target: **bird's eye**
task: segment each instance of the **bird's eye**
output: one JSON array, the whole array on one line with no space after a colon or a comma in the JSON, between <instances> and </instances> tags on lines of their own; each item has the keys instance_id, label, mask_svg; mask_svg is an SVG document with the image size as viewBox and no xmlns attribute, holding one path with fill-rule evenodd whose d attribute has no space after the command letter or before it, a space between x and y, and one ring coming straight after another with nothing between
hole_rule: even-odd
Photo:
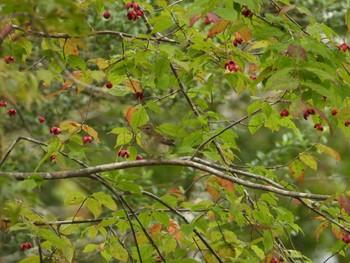
<instances>
[{"instance_id":1,"label":"bird's eye","mask_svg":"<svg viewBox=\"0 0 350 263\"><path fill-rule=\"evenodd\" d=\"M149 128L151 127L146 127L147 130L151 129Z\"/></svg>"}]
</instances>

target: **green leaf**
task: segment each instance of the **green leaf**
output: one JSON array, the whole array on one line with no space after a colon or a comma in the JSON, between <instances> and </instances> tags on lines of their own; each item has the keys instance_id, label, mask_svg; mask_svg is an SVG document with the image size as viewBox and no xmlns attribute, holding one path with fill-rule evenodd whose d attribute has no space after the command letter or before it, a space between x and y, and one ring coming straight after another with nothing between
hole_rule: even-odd
<instances>
[{"instance_id":1,"label":"green leaf","mask_svg":"<svg viewBox=\"0 0 350 263\"><path fill-rule=\"evenodd\" d=\"M140 186L137 185L133 183L125 181L120 181L122 182L118 182L117 187L118 188L125 191L129 191L133 193L135 193L139 195L143 194L142 193Z\"/></svg>"},{"instance_id":2,"label":"green leaf","mask_svg":"<svg viewBox=\"0 0 350 263\"><path fill-rule=\"evenodd\" d=\"M251 248L259 258L261 260L263 260L265 257L264 251L257 246L256 245L252 245Z\"/></svg>"},{"instance_id":3,"label":"green leaf","mask_svg":"<svg viewBox=\"0 0 350 263\"><path fill-rule=\"evenodd\" d=\"M160 131L161 131L166 134L175 137L185 137L187 134L182 128L175 124L169 123L164 123L158 127Z\"/></svg>"},{"instance_id":4,"label":"green leaf","mask_svg":"<svg viewBox=\"0 0 350 263\"><path fill-rule=\"evenodd\" d=\"M85 203L86 206L89 210L93 214L95 218L98 218L102 211L102 208L100 204L96 199L92 198L88 198Z\"/></svg>"},{"instance_id":5,"label":"green leaf","mask_svg":"<svg viewBox=\"0 0 350 263\"><path fill-rule=\"evenodd\" d=\"M266 230L265 230L263 234L263 241L264 247L264 251L267 252L271 251L274 245L274 238L271 232L272 231Z\"/></svg>"},{"instance_id":6,"label":"green leaf","mask_svg":"<svg viewBox=\"0 0 350 263\"><path fill-rule=\"evenodd\" d=\"M256 100L258 101L255 101L248 106L247 108L247 112L249 116L253 113L261 109L262 101L260 100Z\"/></svg>"},{"instance_id":7,"label":"green leaf","mask_svg":"<svg viewBox=\"0 0 350 263\"><path fill-rule=\"evenodd\" d=\"M86 253L92 252L94 251L98 251L99 249L98 245L94 244L87 244L84 249L83 252Z\"/></svg>"},{"instance_id":8,"label":"green leaf","mask_svg":"<svg viewBox=\"0 0 350 263\"><path fill-rule=\"evenodd\" d=\"M108 133L117 134L117 139L116 143L115 148L119 146L125 145L131 142L133 135L127 128L123 127L117 127L119 128L115 128L111 131Z\"/></svg>"},{"instance_id":9,"label":"green leaf","mask_svg":"<svg viewBox=\"0 0 350 263\"><path fill-rule=\"evenodd\" d=\"M139 126L141 126L147 123L148 119L147 111L146 111L144 107L139 107L137 111L132 115L131 120L131 125L134 131L137 131Z\"/></svg>"},{"instance_id":10,"label":"green leaf","mask_svg":"<svg viewBox=\"0 0 350 263\"><path fill-rule=\"evenodd\" d=\"M68 194L67 194L64 200L64 204L67 205L80 205L85 199L86 198L82 193L78 192L72 192Z\"/></svg>"},{"instance_id":11,"label":"green leaf","mask_svg":"<svg viewBox=\"0 0 350 263\"><path fill-rule=\"evenodd\" d=\"M264 115L261 113L258 114L252 117L251 122L250 120L249 125L248 127L251 134L253 134L262 127L263 123L265 119Z\"/></svg>"},{"instance_id":12,"label":"green leaf","mask_svg":"<svg viewBox=\"0 0 350 263\"><path fill-rule=\"evenodd\" d=\"M300 85L300 81L289 74L295 70L292 68L284 68L280 70L279 70L270 77L267 81L265 87L265 89L272 90L293 90L299 87Z\"/></svg>"},{"instance_id":13,"label":"green leaf","mask_svg":"<svg viewBox=\"0 0 350 263\"><path fill-rule=\"evenodd\" d=\"M20 261L20 263L36 263L40 262L40 260L39 256L30 256Z\"/></svg>"},{"instance_id":14,"label":"green leaf","mask_svg":"<svg viewBox=\"0 0 350 263\"><path fill-rule=\"evenodd\" d=\"M111 210L117 210L117 205L113 199L108 195L102 192L97 192L92 195L99 203L108 208Z\"/></svg>"},{"instance_id":15,"label":"green leaf","mask_svg":"<svg viewBox=\"0 0 350 263\"><path fill-rule=\"evenodd\" d=\"M155 211L154 213L153 211L153 216L156 221L167 227L169 226L170 221L169 221L170 219L167 213L163 212L159 212Z\"/></svg>"}]
</instances>

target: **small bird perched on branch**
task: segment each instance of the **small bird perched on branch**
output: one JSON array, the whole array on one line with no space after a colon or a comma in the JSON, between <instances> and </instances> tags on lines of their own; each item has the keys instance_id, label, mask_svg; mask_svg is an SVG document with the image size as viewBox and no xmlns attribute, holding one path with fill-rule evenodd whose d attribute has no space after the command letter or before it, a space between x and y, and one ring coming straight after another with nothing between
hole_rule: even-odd
<instances>
[{"instance_id":1,"label":"small bird perched on branch","mask_svg":"<svg viewBox=\"0 0 350 263\"><path fill-rule=\"evenodd\" d=\"M165 155L170 150L170 146L175 146L175 142L172 140L165 137L159 133L155 131L154 127L150 124L146 124L137 128L141 129L140 130L141 134L141 145L145 152L152 156L156 156L161 157Z\"/></svg>"}]
</instances>

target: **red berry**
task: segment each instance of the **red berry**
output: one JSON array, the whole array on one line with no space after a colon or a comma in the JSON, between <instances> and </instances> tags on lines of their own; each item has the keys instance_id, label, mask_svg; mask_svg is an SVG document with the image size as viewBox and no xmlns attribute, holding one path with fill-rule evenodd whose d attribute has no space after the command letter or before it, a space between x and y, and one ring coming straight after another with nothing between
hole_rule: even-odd
<instances>
[{"instance_id":1,"label":"red berry","mask_svg":"<svg viewBox=\"0 0 350 263\"><path fill-rule=\"evenodd\" d=\"M111 82L107 81L105 85L105 86L109 89L113 87L113 84Z\"/></svg>"},{"instance_id":2,"label":"red berry","mask_svg":"<svg viewBox=\"0 0 350 263\"><path fill-rule=\"evenodd\" d=\"M248 8L244 7L242 10L242 15L246 17L250 17L250 19L253 15L253 13Z\"/></svg>"},{"instance_id":3,"label":"red berry","mask_svg":"<svg viewBox=\"0 0 350 263\"><path fill-rule=\"evenodd\" d=\"M0 101L0 107L6 107L7 106L7 102L5 101Z\"/></svg>"},{"instance_id":4,"label":"red berry","mask_svg":"<svg viewBox=\"0 0 350 263\"><path fill-rule=\"evenodd\" d=\"M272 259L271 257L270 263L278 263L278 259L274 257Z\"/></svg>"},{"instance_id":5,"label":"red berry","mask_svg":"<svg viewBox=\"0 0 350 263\"><path fill-rule=\"evenodd\" d=\"M350 236L344 236L342 239L342 241L346 243L350 243Z\"/></svg>"},{"instance_id":6,"label":"red berry","mask_svg":"<svg viewBox=\"0 0 350 263\"><path fill-rule=\"evenodd\" d=\"M6 64L13 63L16 61L14 57L12 56L6 56L4 59L4 61Z\"/></svg>"},{"instance_id":7,"label":"red berry","mask_svg":"<svg viewBox=\"0 0 350 263\"><path fill-rule=\"evenodd\" d=\"M25 242L21 244L20 247L20 251L24 251L26 249L30 249L32 246L30 242Z\"/></svg>"},{"instance_id":8,"label":"red berry","mask_svg":"<svg viewBox=\"0 0 350 263\"><path fill-rule=\"evenodd\" d=\"M139 153L136 157L136 160L143 160L143 158Z\"/></svg>"},{"instance_id":9,"label":"red berry","mask_svg":"<svg viewBox=\"0 0 350 263\"><path fill-rule=\"evenodd\" d=\"M118 152L118 156L124 158L129 158L130 156L130 155L129 151L125 150L121 150L119 151Z\"/></svg>"},{"instance_id":10,"label":"red berry","mask_svg":"<svg viewBox=\"0 0 350 263\"><path fill-rule=\"evenodd\" d=\"M84 136L83 139L83 144L86 144L87 142L91 143L92 141L92 137L90 136Z\"/></svg>"},{"instance_id":11,"label":"red berry","mask_svg":"<svg viewBox=\"0 0 350 263\"><path fill-rule=\"evenodd\" d=\"M51 161L54 161L55 160L57 156L53 154L53 155L50 156Z\"/></svg>"},{"instance_id":12,"label":"red berry","mask_svg":"<svg viewBox=\"0 0 350 263\"><path fill-rule=\"evenodd\" d=\"M40 123L43 123L45 120L46 119L42 116L39 116L38 119Z\"/></svg>"},{"instance_id":13,"label":"red berry","mask_svg":"<svg viewBox=\"0 0 350 263\"><path fill-rule=\"evenodd\" d=\"M132 3L134 11L136 11L140 9L140 6L136 3L134 2Z\"/></svg>"},{"instance_id":14,"label":"red berry","mask_svg":"<svg viewBox=\"0 0 350 263\"><path fill-rule=\"evenodd\" d=\"M349 48L350 47L346 44L344 43L339 45L338 46L338 50L340 50L340 49L344 51L342 52L346 52Z\"/></svg>"},{"instance_id":15,"label":"red berry","mask_svg":"<svg viewBox=\"0 0 350 263\"><path fill-rule=\"evenodd\" d=\"M231 73L233 71L237 72L239 69L238 65L232 60L230 60L226 62L224 67L226 68L224 69L228 69Z\"/></svg>"},{"instance_id":16,"label":"red berry","mask_svg":"<svg viewBox=\"0 0 350 263\"><path fill-rule=\"evenodd\" d=\"M57 135L61 134L61 132L60 128L59 128L55 126L54 126L50 128L50 133L54 133L52 134Z\"/></svg>"},{"instance_id":17,"label":"red berry","mask_svg":"<svg viewBox=\"0 0 350 263\"><path fill-rule=\"evenodd\" d=\"M139 17L143 16L143 12L144 13L142 9L140 9L136 11L136 15Z\"/></svg>"},{"instance_id":18,"label":"red berry","mask_svg":"<svg viewBox=\"0 0 350 263\"><path fill-rule=\"evenodd\" d=\"M281 111L280 114L281 117L285 117L289 115L289 111L285 109Z\"/></svg>"},{"instance_id":19,"label":"red berry","mask_svg":"<svg viewBox=\"0 0 350 263\"><path fill-rule=\"evenodd\" d=\"M236 48L238 46L238 42L236 38L233 42L233 44Z\"/></svg>"},{"instance_id":20,"label":"red berry","mask_svg":"<svg viewBox=\"0 0 350 263\"><path fill-rule=\"evenodd\" d=\"M17 111L14 109L12 108L8 110L7 114L11 117L16 115Z\"/></svg>"},{"instance_id":21,"label":"red berry","mask_svg":"<svg viewBox=\"0 0 350 263\"><path fill-rule=\"evenodd\" d=\"M105 19L109 19L111 15L107 9L103 14L103 16Z\"/></svg>"},{"instance_id":22,"label":"red berry","mask_svg":"<svg viewBox=\"0 0 350 263\"><path fill-rule=\"evenodd\" d=\"M137 91L135 94L136 99L139 99L137 100L142 101L144 99L144 95L142 91Z\"/></svg>"},{"instance_id":23,"label":"red berry","mask_svg":"<svg viewBox=\"0 0 350 263\"><path fill-rule=\"evenodd\" d=\"M334 117L338 112L337 109L333 109L331 113Z\"/></svg>"},{"instance_id":24,"label":"red berry","mask_svg":"<svg viewBox=\"0 0 350 263\"><path fill-rule=\"evenodd\" d=\"M239 44L242 44L243 40L241 37L239 37L235 39Z\"/></svg>"},{"instance_id":25,"label":"red berry","mask_svg":"<svg viewBox=\"0 0 350 263\"><path fill-rule=\"evenodd\" d=\"M321 123L318 123L314 125L314 129L315 128L319 131L323 131L324 129Z\"/></svg>"},{"instance_id":26,"label":"red berry","mask_svg":"<svg viewBox=\"0 0 350 263\"><path fill-rule=\"evenodd\" d=\"M315 110L313 109L307 109L308 114L311 115L315 115Z\"/></svg>"},{"instance_id":27,"label":"red berry","mask_svg":"<svg viewBox=\"0 0 350 263\"><path fill-rule=\"evenodd\" d=\"M253 80L256 80L257 76L255 75L250 75L249 78Z\"/></svg>"},{"instance_id":28,"label":"red berry","mask_svg":"<svg viewBox=\"0 0 350 263\"><path fill-rule=\"evenodd\" d=\"M208 25L212 22L211 19L206 16L204 20L204 24L207 25Z\"/></svg>"},{"instance_id":29,"label":"red berry","mask_svg":"<svg viewBox=\"0 0 350 263\"><path fill-rule=\"evenodd\" d=\"M348 121L344 122L345 127L346 126L349 126L350 125L350 121Z\"/></svg>"},{"instance_id":30,"label":"red berry","mask_svg":"<svg viewBox=\"0 0 350 263\"><path fill-rule=\"evenodd\" d=\"M127 14L128 19L131 20L136 20L138 16L137 15L135 11L129 11Z\"/></svg>"},{"instance_id":31,"label":"red berry","mask_svg":"<svg viewBox=\"0 0 350 263\"><path fill-rule=\"evenodd\" d=\"M133 2L130 2L126 3L126 7L125 5L126 9L130 9L133 5Z\"/></svg>"}]
</instances>

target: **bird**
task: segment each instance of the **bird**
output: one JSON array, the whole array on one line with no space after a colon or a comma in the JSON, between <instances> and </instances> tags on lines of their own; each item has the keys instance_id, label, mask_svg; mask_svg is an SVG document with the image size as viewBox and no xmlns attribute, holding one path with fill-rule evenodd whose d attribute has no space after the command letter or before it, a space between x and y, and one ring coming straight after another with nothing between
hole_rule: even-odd
<instances>
[{"instance_id":1,"label":"bird","mask_svg":"<svg viewBox=\"0 0 350 263\"><path fill-rule=\"evenodd\" d=\"M156 131L155 130L152 124L146 124L139 127L138 127L141 133L141 145L145 152L151 156L162 157L167 153L169 152L170 148L170 146L175 146L175 141L165 137Z\"/></svg>"}]
</instances>

